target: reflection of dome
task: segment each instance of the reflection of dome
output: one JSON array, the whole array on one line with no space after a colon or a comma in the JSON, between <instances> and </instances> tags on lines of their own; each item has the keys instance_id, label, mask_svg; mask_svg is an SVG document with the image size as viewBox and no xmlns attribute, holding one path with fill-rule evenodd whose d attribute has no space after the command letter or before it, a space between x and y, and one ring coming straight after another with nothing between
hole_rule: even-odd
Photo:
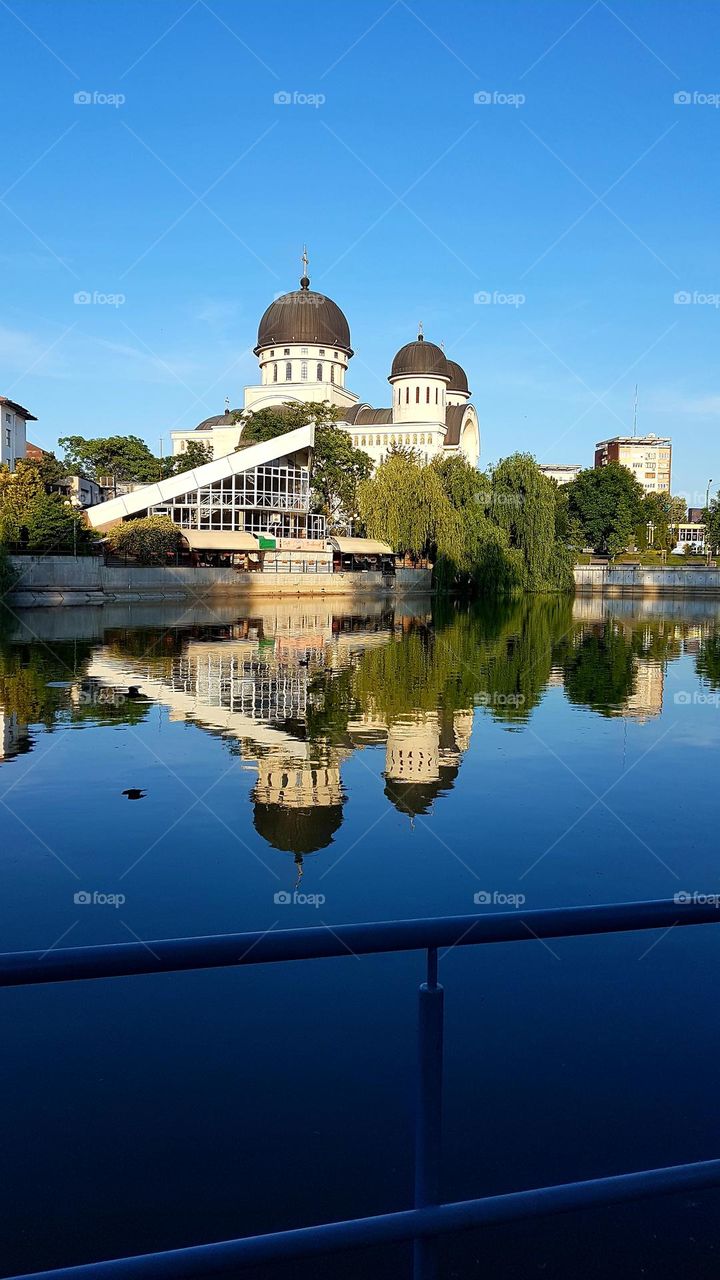
<instances>
[{"instance_id":1,"label":"reflection of dome","mask_svg":"<svg viewBox=\"0 0 720 1280\"><path fill-rule=\"evenodd\" d=\"M399 781L388 778L384 790L385 795L398 811L411 817L428 814L435 799L451 789L459 771L457 766L440 765L436 781L425 783Z\"/></svg>"},{"instance_id":2,"label":"reflection of dome","mask_svg":"<svg viewBox=\"0 0 720 1280\"><path fill-rule=\"evenodd\" d=\"M341 826L343 818L342 804L322 807L285 807L281 805L256 802L254 806L254 825L256 830L273 848L298 855L308 854L331 845L335 833Z\"/></svg>"},{"instance_id":3,"label":"reflection of dome","mask_svg":"<svg viewBox=\"0 0 720 1280\"><path fill-rule=\"evenodd\" d=\"M255 354L270 346L279 346L285 343L298 343L307 342L341 349L349 355L353 354L351 347L349 326L346 318L336 303L324 295L310 290L308 277L303 276L300 289L281 296L271 303L261 318Z\"/></svg>"},{"instance_id":4,"label":"reflection of dome","mask_svg":"<svg viewBox=\"0 0 720 1280\"><path fill-rule=\"evenodd\" d=\"M458 392L469 394L469 388L467 376L462 367L456 362L452 360L447 360L448 369L450 376L450 380L448 390Z\"/></svg>"},{"instance_id":5,"label":"reflection of dome","mask_svg":"<svg viewBox=\"0 0 720 1280\"><path fill-rule=\"evenodd\" d=\"M437 713L427 713L417 721L398 721L389 728L387 738L385 775L390 780L418 784L437 781L439 777L439 761L440 729Z\"/></svg>"},{"instance_id":6,"label":"reflection of dome","mask_svg":"<svg viewBox=\"0 0 720 1280\"><path fill-rule=\"evenodd\" d=\"M432 343L425 341L423 335L419 334L417 340L407 344L400 349L393 360L390 379L411 375L422 375L450 379L450 374L447 360L441 348Z\"/></svg>"}]
</instances>

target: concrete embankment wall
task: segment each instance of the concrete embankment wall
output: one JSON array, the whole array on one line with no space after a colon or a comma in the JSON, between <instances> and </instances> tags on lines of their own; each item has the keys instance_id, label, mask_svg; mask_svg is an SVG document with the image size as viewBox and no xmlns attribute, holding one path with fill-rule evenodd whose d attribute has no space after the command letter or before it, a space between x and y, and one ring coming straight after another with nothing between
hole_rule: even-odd
<instances>
[{"instance_id":1,"label":"concrete embankment wall","mask_svg":"<svg viewBox=\"0 0 720 1280\"><path fill-rule=\"evenodd\" d=\"M577 594L600 593L610 598L631 597L711 596L720 597L720 569L711 569L700 567L655 568L622 566L591 565L575 567L574 574Z\"/></svg>"},{"instance_id":2,"label":"concrete embankment wall","mask_svg":"<svg viewBox=\"0 0 720 1280\"><path fill-rule=\"evenodd\" d=\"M153 567L108 567L99 557L22 556L11 559L19 580L9 600L12 607L34 607L40 605L79 605L179 599L187 597L235 597L247 599L312 596L336 596L350 599L379 594L397 596L430 591L431 570L400 569L394 576L371 572L323 574L297 573L246 573L231 568Z\"/></svg>"}]
</instances>

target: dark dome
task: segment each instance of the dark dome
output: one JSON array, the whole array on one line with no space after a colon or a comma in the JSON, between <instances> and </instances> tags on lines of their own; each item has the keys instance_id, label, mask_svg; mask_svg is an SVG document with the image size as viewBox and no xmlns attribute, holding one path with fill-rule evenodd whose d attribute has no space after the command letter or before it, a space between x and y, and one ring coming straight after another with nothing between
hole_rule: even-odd
<instances>
[{"instance_id":1,"label":"dark dome","mask_svg":"<svg viewBox=\"0 0 720 1280\"><path fill-rule=\"evenodd\" d=\"M298 855L310 854L331 844L335 833L341 826L343 819L342 805L303 807L286 807L272 803L256 802L254 806L253 821L256 830L273 848Z\"/></svg>"},{"instance_id":2,"label":"dark dome","mask_svg":"<svg viewBox=\"0 0 720 1280\"><path fill-rule=\"evenodd\" d=\"M462 367L456 362L452 360L447 360L450 379L448 390L469 394L469 388L467 376Z\"/></svg>"},{"instance_id":3,"label":"dark dome","mask_svg":"<svg viewBox=\"0 0 720 1280\"><path fill-rule=\"evenodd\" d=\"M226 410L224 413L207 418L197 425L195 431L202 431L209 430L217 426L231 426L235 424L234 415L241 415L242 410L238 409Z\"/></svg>"},{"instance_id":4,"label":"dark dome","mask_svg":"<svg viewBox=\"0 0 720 1280\"><path fill-rule=\"evenodd\" d=\"M312 343L342 349L352 357L349 326L345 316L335 302L320 293L310 290L308 277L303 276L300 289L283 295L272 302L263 315L259 324L257 344L254 350L257 356L262 349L292 343Z\"/></svg>"},{"instance_id":5,"label":"dark dome","mask_svg":"<svg viewBox=\"0 0 720 1280\"><path fill-rule=\"evenodd\" d=\"M390 379L397 377L411 375L426 375L450 379L450 374L446 357L441 348L432 343L425 341L423 335L419 334L417 340L407 344L400 349L393 360Z\"/></svg>"}]
</instances>

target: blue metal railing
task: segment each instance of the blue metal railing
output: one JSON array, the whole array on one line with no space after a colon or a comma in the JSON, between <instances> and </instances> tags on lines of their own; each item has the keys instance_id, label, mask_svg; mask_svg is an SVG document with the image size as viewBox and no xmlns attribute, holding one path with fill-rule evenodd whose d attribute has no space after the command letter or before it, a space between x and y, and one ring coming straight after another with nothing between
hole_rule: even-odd
<instances>
[{"instance_id":1,"label":"blue metal railing","mask_svg":"<svg viewBox=\"0 0 720 1280\"><path fill-rule=\"evenodd\" d=\"M365 1247L414 1241L414 1280L430 1280L437 1275L437 1237L485 1225L624 1202L649 1196L720 1186L720 1158L450 1203L440 1201L440 1166L444 988L437 982L439 948L581 936L718 923L720 915L714 901L683 903L661 901L377 923L124 944L0 955L0 987L95 979L364 954L422 950L427 952L427 976L419 991L415 1207L409 1210L35 1273L21 1280L193 1280L201 1276L232 1276L241 1268Z\"/></svg>"}]
</instances>

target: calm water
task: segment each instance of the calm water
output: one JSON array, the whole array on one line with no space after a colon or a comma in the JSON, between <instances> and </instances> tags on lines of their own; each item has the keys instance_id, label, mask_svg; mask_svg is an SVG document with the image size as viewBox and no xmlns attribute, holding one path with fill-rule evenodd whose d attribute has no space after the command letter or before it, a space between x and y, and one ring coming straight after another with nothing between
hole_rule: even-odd
<instances>
[{"instance_id":1,"label":"calm water","mask_svg":"<svg viewBox=\"0 0 720 1280\"><path fill-rule=\"evenodd\" d=\"M515 606L436 610L422 599L400 608L378 602L351 616L325 602L269 603L247 617L228 606L36 611L3 622L0 637L0 902L3 951L498 910L523 897L529 908L720 891L717 796L720 735L720 603L533 602ZM2 991L2 1275L397 1208L411 1204L415 1015L421 956L349 957L329 961ZM704 929L453 951L441 963L447 1010L444 1191L452 1199L719 1155L717 1082L719 930ZM720 1268L717 1193L702 1193L465 1236L442 1247L446 1277L715 1276ZM262 1272L266 1277L409 1277L405 1247Z\"/></svg>"}]
</instances>

